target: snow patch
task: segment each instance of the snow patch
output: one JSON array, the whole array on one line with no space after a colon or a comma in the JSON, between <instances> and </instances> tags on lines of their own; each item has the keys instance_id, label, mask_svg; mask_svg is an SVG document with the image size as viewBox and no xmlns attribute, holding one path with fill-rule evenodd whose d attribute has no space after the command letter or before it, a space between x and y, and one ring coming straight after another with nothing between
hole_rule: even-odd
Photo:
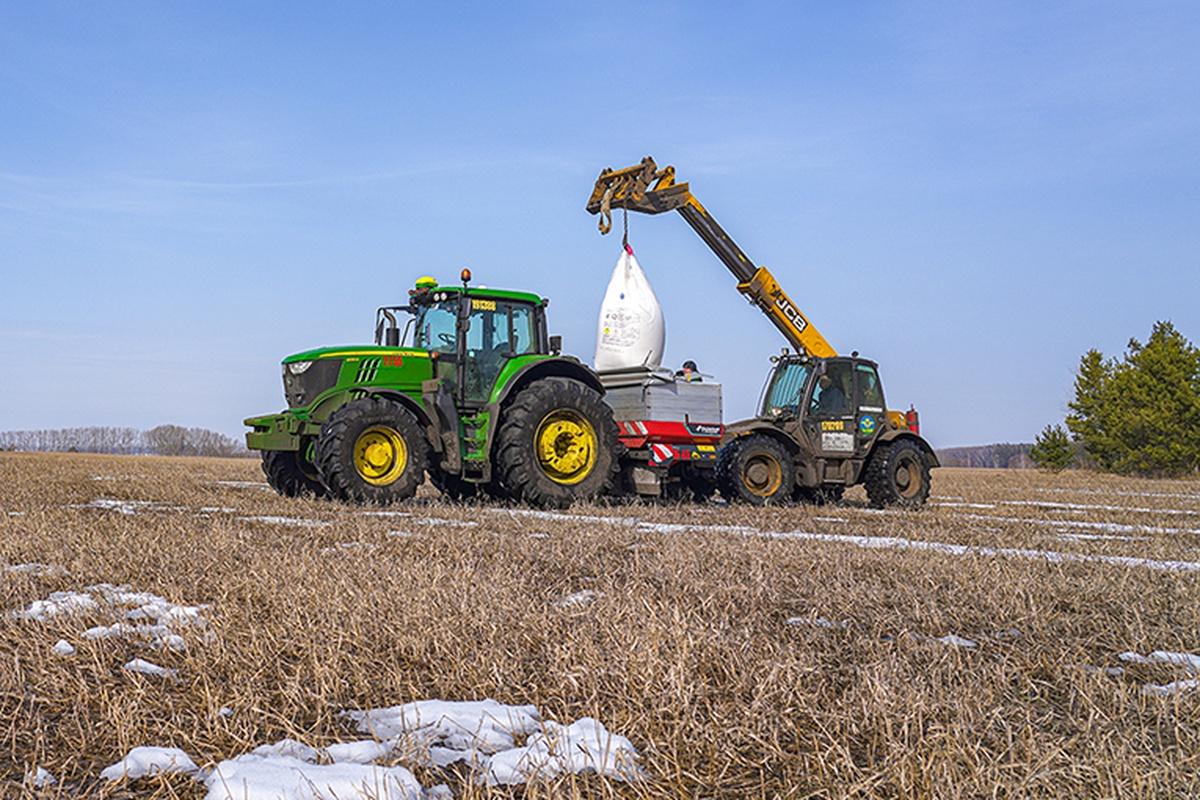
<instances>
[{"instance_id":1,"label":"snow patch","mask_svg":"<svg viewBox=\"0 0 1200 800\"><path fill-rule=\"evenodd\" d=\"M1021 524L1027 524L1045 527L1062 528L1066 527L1120 533L1200 534L1200 529L1168 527L1074 520L1023 518L976 514L957 514L959 518Z\"/></svg>"},{"instance_id":2,"label":"snow patch","mask_svg":"<svg viewBox=\"0 0 1200 800\"><path fill-rule=\"evenodd\" d=\"M249 754L218 763L204 782L208 790L205 800L325 800L329 798L370 798L374 800L423 800L424 789L408 769L399 766L391 767L344 763L320 765L285 756L264 756Z\"/></svg>"},{"instance_id":3,"label":"snow patch","mask_svg":"<svg viewBox=\"0 0 1200 800\"><path fill-rule=\"evenodd\" d=\"M30 771L26 772L24 781L27 786L31 788L47 788L53 785L57 782L55 777L47 770L40 766Z\"/></svg>"},{"instance_id":4,"label":"snow patch","mask_svg":"<svg viewBox=\"0 0 1200 800\"><path fill-rule=\"evenodd\" d=\"M1143 686L1142 690L1144 694L1155 696L1170 696L1195 689L1200 688L1200 679L1184 679L1170 682L1166 684L1159 685L1155 684L1147 684Z\"/></svg>"},{"instance_id":5,"label":"snow patch","mask_svg":"<svg viewBox=\"0 0 1200 800\"><path fill-rule=\"evenodd\" d=\"M956 508L991 509L995 509L997 505L989 503L957 502L934 502L930 504L939 507Z\"/></svg>"},{"instance_id":6,"label":"snow patch","mask_svg":"<svg viewBox=\"0 0 1200 800\"><path fill-rule=\"evenodd\" d=\"M307 762L316 763L319 758L319 752L315 749L291 738L286 738L273 744L257 746L250 755L266 758L288 758Z\"/></svg>"},{"instance_id":7,"label":"snow patch","mask_svg":"<svg viewBox=\"0 0 1200 800\"><path fill-rule=\"evenodd\" d=\"M15 618L45 622L59 616L93 611L99 608L98 602L89 593L70 591L52 592L46 599L33 601L26 609L11 612L11 616Z\"/></svg>"},{"instance_id":8,"label":"snow patch","mask_svg":"<svg viewBox=\"0 0 1200 800\"><path fill-rule=\"evenodd\" d=\"M1147 656L1143 656L1135 652L1127 651L1118 655L1119 659L1128 663L1151 664L1163 664L1180 667L1190 672L1200 672L1200 655L1189 653L1166 651L1153 651Z\"/></svg>"},{"instance_id":9,"label":"snow patch","mask_svg":"<svg viewBox=\"0 0 1200 800\"><path fill-rule=\"evenodd\" d=\"M136 658L123 665L122 669L129 671L156 677L171 678L177 676L177 670L162 667L153 663L140 658Z\"/></svg>"},{"instance_id":10,"label":"snow patch","mask_svg":"<svg viewBox=\"0 0 1200 800\"><path fill-rule=\"evenodd\" d=\"M5 566L3 571L14 574L25 574L40 577L66 575L66 570L61 567L35 562L25 563Z\"/></svg>"},{"instance_id":11,"label":"snow patch","mask_svg":"<svg viewBox=\"0 0 1200 800\"><path fill-rule=\"evenodd\" d=\"M237 517L237 521L254 522L284 526L301 527L326 527L332 524L328 521L316 520L302 518L268 515L253 515L251 516L241 516Z\"/></svg>"},{"instance_id":12,"label":"snow patch","mask_svg":"<svg viewBox=\"0 0 1200 800\"><path fill-rule=\"evenodd\" d=\"M958 636L954 634L949 634L942 637L936 638L935 641L950 646L966 648L974 648L978 645L975 641Z\"/></svg>"},{"instance_id":13,"label":"snow patch","mask_svg":"<svg viewBox=\"0 0 1200 800\"><path fill-rule=\"evenodd\" d=\"M264 482L248 481L226 480L213 481L213 485L231 488L242 489L258 489L271 491L269 484Z\"/></svg>"},{"instance_id":14,"label":"snow patch","mask_svg":"<svg viewBox=\"0 0 1200 800\"><path fill-rule=\"evenodd\" d=\"M567 595L558 599L553 602L554 607L562 609L581 608L585 608L595 602L602 594L590 589L585 589Z\"/></svg>"},{"instance_id":15,"label":"snow patch","mask_svg":"<svg viewBox=\"0 0 1200 800\"><path fill-rule=\"evenodd\" d=\"M81 637L93 641L118 638L140 640L153 646L178 651L186 649L186 642L178 630L188 628L203 628L208 625L202 614L209 606L176 604L158 595L147 592L134 592L126 585L98 584L84 588L83 592L69 591L51 593L46 599L32 602L27 608L10 612L11 617L46 623L61 616L86 613L106 615L113 622L92 626L83 631Z\"/></svg>"},{"instance_id":16,"label":"snow patch","mask_svg":"<svg viewBox=\"0 0 1200 800\"><path fill-rule=\"evenodd\" d=\"M808 626L825 629L848 629L851 621L847 620L833 621L821 616L813 617L798 617L790 617L785 620L785 624L791 626Z\"/></svg>"},{"instance_id":17,"label":"snow patch","mask_svg":"<svg viewBox=\"0 0 1200 800\"><path fill-rule=\"evenodd\" d=\"M1099 541L1123 541L1127 542L1140 541L1147 541L1149 537L1138 537L1119 534L1097 534L1075 533L1060 533L1057 538L1065 541L1074 542Z\"/></svg>"},{"instance_id":18,"label":"snow patch","mask_svg":"<svg viewBox=\"0 0 1200 800\"><path fill-rule=\"evenodd\" d=\"M420 538L425 535L423 533L403 530L392 530L387 532L386 536L390 538Z\"/></svg>"},{"instance_id":19,"label":"snow patch","mask_svg":"<svg viewBox=\"0 0 1200 800\"><path fill-rule=\"evenodd\" d=\"M67 504L67 508L80 510L85 509L95 509L113 511L123 515L133 516L140 511L189 511L189 507L172 505L158 501L140 500L120 500L108 498L96 498L88 503L82 504Z\"/></svg>"},{"instance_id":20,"label":"snow patch","mask_svg":"<svg viewBox=\"0 0 1200 800\"><path fill-rule=\"evenodd\" d=\"M76 648L64 639L59 639L51 649L54 654L64 657L74 655L76 651Z\"/></svg>"},{"instance_id":21,"label":"snow patch","mask_svg":"<svg viewBox=\"0 0 1200 800\"><path fill-rule=\"evenodd\" d=\"M118 781L123 779L134 780L150 775L161 775L178 773L195 774L199 768L185 752L177 748L146 746L135 747L120 761L107 767L100 773L100 777L109 781Z\"/></svg>"},{"instance_id":22,"label":"snow patch","mask_svg":"<svg viewBox=\"0 0 1200 800\"><path fill-rule=\"evenodd\" d=\"M369 764L386 757L391 753L394 745L371 739L330 745L324 750L329 760L334 763Z\"/></svg>"},{"instance_id":23,"label":"snow patch","mask_svg":"<svg viewBox=\"0 0 1200 800\"><path fill-rule=\"evenodd\" d=\"M472 527L476 527L480 524L475 521L450 519L435 517L422 517L409 520L412 524L428 526L443 526L467 528Z\"/></svg>"},{"instance_id":24,"label":"snow patch","mask_svg":"<svg viewBox=\"0 0 1200 800\"><path fill-rule=\"evenodd\" d=\"M1149 514L1179 515L1200 516L1200 510L1164 508L1136 507L1106 504L1093 504L1065 503L1046 501L1022 500L1006 500L1000 502L1004 505L1015 506L1025 506L1049 509L1077 511L1108 511Z\"/></svg>"},{"instance_id":25,"label":"snow patch","mask_svg":"<svg viewBox=\"0 0 1200 800\"><path fill-rule=\"evenodd\" d=\"M540 714L534 705L511 706L488 699L480 701L462 701L422 700L398 706L360 711L347 711L342 714L356 723L358 730L384 740L410 735L430 745L438 745L459 750L475 749L488 754L515 747L514 736L532 734L541 722Z\"/></svg>"},{"instance_id":26,"label":"snow patch","mask_svg":"<svg viewBox=\"0 0 1200 800\"><path fill-rule=\"evenodd\" d=\"M623 781L635 780L642 774L636 763L637 753L627 738L611 733L597 720L585 717L566 727L550 721L545 722L543 730L530 736L525 746L506 750L492 757L485 776L486 783L490 785L522 784L538 778L553 778L564 773L594 772Z\"/></svg>"}]
</instances>

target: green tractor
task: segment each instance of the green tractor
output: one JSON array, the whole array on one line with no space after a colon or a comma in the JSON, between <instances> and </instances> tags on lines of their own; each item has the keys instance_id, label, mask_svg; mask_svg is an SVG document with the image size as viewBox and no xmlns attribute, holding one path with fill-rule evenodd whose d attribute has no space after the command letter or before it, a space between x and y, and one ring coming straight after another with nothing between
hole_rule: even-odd
<instances>
[{"instance_id":1,"label":"green tractor","mask_svg":"<svg viewBox=\"0 0 1200 800\"><path fill-rule=\"evenodd\" d=\"M248 419L247 446L262 452L263 468L271 487L284 496L316 495L354 502L387 504L413 497L427 472L434 486L451 499L465 499L480 493L543 507L564 508L576 501L595 499L609 488L618 470L620 447L612 410L603 400L604 389L595 373L576 358L560 355L561 340L547 335L546 299L531 293L470 287L470 272L463 269L461 286L439 285L432 277L418 280L407 305L378 308L374 346L324 347L284 358L283 379L287 411Z\"/></svg>"}]
</instances>

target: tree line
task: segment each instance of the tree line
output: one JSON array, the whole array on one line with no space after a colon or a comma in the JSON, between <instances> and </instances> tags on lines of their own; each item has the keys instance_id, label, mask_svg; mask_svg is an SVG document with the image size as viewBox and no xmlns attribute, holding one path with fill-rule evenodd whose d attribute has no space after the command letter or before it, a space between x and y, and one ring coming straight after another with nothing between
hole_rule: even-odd
<instances>
[{"instance_id":1,"label":"tree line","mask_svg":"<svg viewBox=\"0 0 1200 800\"><path fill-rule=\"evenodd\" d=\"M144 431L133 428L100 426L54 429L0 432L0 450L22 451L104 453L109 454L141 454L232 457L251 455L242 441L221 433L201 428L190 428L174 425L161 425Z\"/></svg>"},{"instance_id":2,"label":"tree line","mask_svg":"<svg viewBox=\"0 0 1200 800\"><path fill-rule=\"evenodd\" d=\"M1200 467L1200 351L1169 322L1157 322L1145 344L1132 338L1123 356L1107 358L1095 348L1082 355L1074 386L1075 396L1064 424L1048 425L1037 438L1030 457L1041 466L1055 471L1079 464L1083 460L1106 472L1153 477L1178 477L1196 474Z\"/></svg>"}]
</instances>

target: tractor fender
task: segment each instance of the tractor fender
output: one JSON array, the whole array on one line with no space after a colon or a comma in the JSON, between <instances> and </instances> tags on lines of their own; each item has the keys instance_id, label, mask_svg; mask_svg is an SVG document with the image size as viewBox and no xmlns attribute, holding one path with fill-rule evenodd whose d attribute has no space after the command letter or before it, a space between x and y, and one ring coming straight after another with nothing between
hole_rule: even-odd
<instances>
[{"instance_id":1,"label":"tractor fender","mask_svg":"<svg viewBox=\"0 0 1200 800\"><path fill-rule=\"evenodd\" d=\"M551 377L560 377L576 380L597 391L602 397L605 393L605 389L594 371L574 357L560 356L532 361L510 376L504 386L494 393L487 406L490 422L485 451L491 454L504 405L524 387L535 381Z\"/></svg>"},{"instance_id":2,"label":"tractor fender","mask_svg":"<svg viewBox=\"0 0 1200 800\"><path fill-rule=\"evenodd\" d=\"M493 395L489 407L499 410L509 398L530 382L549 377L562 377L577 380L604 395L605 390L596 373L577 359L569 356L562 356L533 361L520 368L517 372L510 376L503 387Z\"/></svg>"},{"instance_id":3,"label":"tractor fender","mask_svg":"<svg viewBox=\"0 0 1200 800\"><path fill-rule=\"evenodd\" d=\"M428 439L435 450L441 451L441 439L433 434L435 426L425 408L410 396L397 390L381 389L368 390L366 395L385 398L402 406L414 414L418 422L426 432Z\"/></svg>"},{"instance_id":4,"label":"tractor fender","mask_svg":"<svg viewBox=\"0 0 1200 800\"><path fill-rule=\"evenodd\" d=\"M401 405L414 414L421 425L428 431L431 424L429 416L423 407L410 396L400 391L387 389L359 389L355 391L344 391L333 394L323 400L309 412L309 422L323 427L325 421L341 406L355 397L360 391L366 396L373 396L385 398Z\"/></svg>"},{"instance_id":5,"label":"tractor fender","mask_svg":"<svg viewBox=\"0 0 1200 800\"><path fill-rule=\"evenodd\" d=\"M903 439L911 440L917 444L928 459L930 468L939 467L940 463L933 448L919 435L907 430L897 430L893 429L885 431L878 436L871 449L871 454L881 444Z\"/></svg>"}]
</instances>

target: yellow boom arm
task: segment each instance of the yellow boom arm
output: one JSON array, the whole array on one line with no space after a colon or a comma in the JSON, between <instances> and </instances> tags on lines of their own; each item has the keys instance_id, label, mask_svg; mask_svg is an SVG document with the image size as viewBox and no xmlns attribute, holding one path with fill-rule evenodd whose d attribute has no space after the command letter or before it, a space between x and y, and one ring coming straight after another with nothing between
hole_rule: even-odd
<instances>
[{"instance_id":1,"label":"yellow boom arm","mask_svg":"<svg viewBox=\"0 0 1200 800\"><path fill-rule=\"evenodd\" d=\"M647 157L638 165L618 170L606 169L599 176L587 205L588 212L600 215L599 226L602 235L611 231L611 212L614 207L649 214L677 211L734 275L738 282L737 289L753 304L760 308L794 348L816 357L832 357L838 354L787 295L774 277L765 267L755 266L688 189L688 183L675 184L675 167L668 166L660 170L651 157Z\"/></svg>"}]
</instances>

